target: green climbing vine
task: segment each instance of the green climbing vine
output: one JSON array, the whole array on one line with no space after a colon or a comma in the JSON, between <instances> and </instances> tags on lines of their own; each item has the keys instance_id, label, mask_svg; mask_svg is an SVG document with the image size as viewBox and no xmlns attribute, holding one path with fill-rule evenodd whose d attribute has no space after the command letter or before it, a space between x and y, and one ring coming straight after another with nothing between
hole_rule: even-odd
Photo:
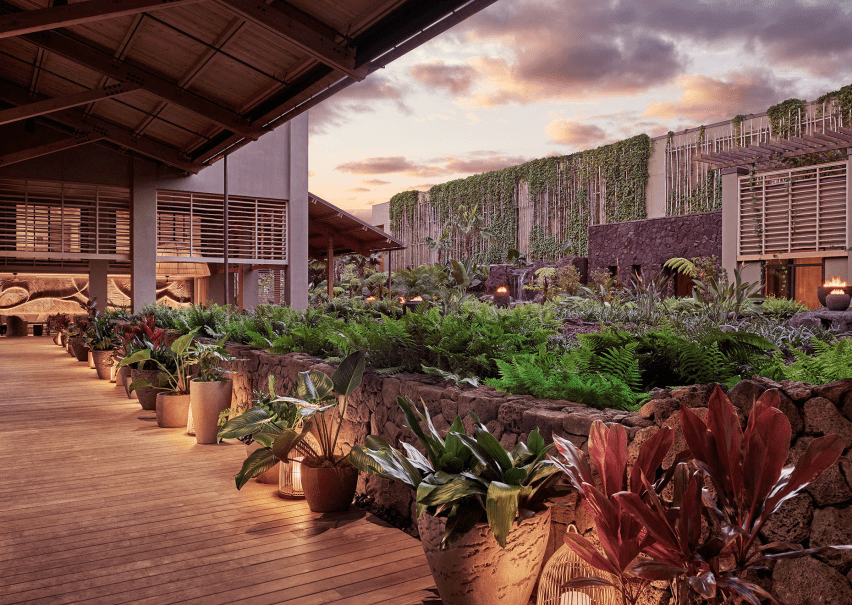
<instances>
[{"instance_id":1,"label":"green climbing vine","mask_svg":"<svg viewBox=\"0 0 852 605\"><path fill-rule=\"evenodd\" d=\"M823 105L828 105L834 115L841 115L852 124L852 84L841 87L841 89L827 93L815 100L818 106L817 112L823 112Z\"/></svg>"},{"instance_id":2,"label":"green climbing vine","mask_svg":"<svg viewBox=\"0 0 852 605\"><path fill-rule=\"evenodd\" d=\"M777 138L787 138L798 135L796 129L799 123L800 112L805 108L806 102L795 98L791 98L768 108L766 113L770 123L772 135Z\"/></svg>"},{"instance_id":3,"label":"green climbing vine","mask_svg":"<svg viewBox=\"0 0 852 605\"><path fill-rule=\"evenodd\" d=\"M390 200L389 205L389 209L391 228L394 233L399 233L403 224L402 221L404 217L409 217L410 225L413 226L414 216L414 211L417 206L420 192L416 190L410 190L395 194Z\"/></svg>"},{"instance_id":4,"label":"green climbing vine","mask_svg":"<svg viewBox=\"0 0 852 605\"><path fill-rule=\"evenodd\" d=\"M732 124L734 131L734 142L735 146L740 146L740 143L742 135L742 123L747 119L747 115L739 114L732 119Z\"/></svg>"},{"instance_id":5,"label":"green climbing vine","mask_svg":"<svg viewBox=\"0 0 852 605\"><path fill-rule=\"evenodd\" d=\"M420 202L417 192L408 191L397 194L390 199L390 224L396 235L406 223L416 233L417 204L428 204L442 228L451 221L461 209L475 208L484 217L490 237L478 241L473 257L479 263L503 262L509 249L518 247L518 186L525 182L533 211L533 224L530 234L528 257L532 259L552 259L562 255L567 244L570 253L584 255L588 253L587 226L593 222L615 222L646 218L645 188L648 178L648 161L651 151L651 138L643 134L609 145L569 155L541 158L519 165L433 186ZM550 225L556 223L559 234L550 232Z\"/></svg>"}]
</instances>

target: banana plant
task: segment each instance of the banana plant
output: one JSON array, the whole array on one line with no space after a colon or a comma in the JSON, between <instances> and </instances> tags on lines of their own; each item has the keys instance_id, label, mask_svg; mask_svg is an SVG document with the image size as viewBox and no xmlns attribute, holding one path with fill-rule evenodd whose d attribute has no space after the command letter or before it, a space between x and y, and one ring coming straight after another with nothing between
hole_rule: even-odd
<instances>
[{"instance_id":1,"label":"banana plant","mask_svg":"<svg viewBox=\"0 0 852 605\"><path fill-rule=\"evenodd\" d=\"M270 444L276 460L287 461L294 450L306 456L306 462L317 466L332 467L345 463L349 456L337 454L337 444L343 418L346 412L349 397L361 383L365 366L365 350L360 350L345 357L331 377L317 370L311 370L299 374L296 390L297 397L282 397L278 400L292 403L298 406L303 425L302 430L286 429ZM319 446L314 447L307 439L309 433L312 433Z\"/></svg>"},{"instance_id":2,"label":"banana plant","mask_svg":"<svg viewBox=\"0 0 852 605\"><path fill-rule=\"evenodd\" d=\"M269 375L267 388L265 392L255 390L251 408L231 419L218 432L218 441L225 439L238 439L248 444L253 441L263 446L250 454L245 460L240 470L235 476L236 488L240 489L252 478L259 476L278 463L271 448L276 438L286 430L298 428L302 422L302 416L297 405L278 396L275 389L275 376Z\"/></svg>"},{"instance_id":3,"label":"banana plant","mask_svg":"<svg viewBox=\"0 0 852 605\"><path fill-rule=\"evenodd\" d=\"M198 327L174 341L169 349L170 354L168 362L162 360L160 355L152 355L152 349L147 347L138 350L123 358L119 364L119 368L134 364L138 362L151 362L157 365L160 371L157 378L157 385L152 385L147 378L139 378L131 383L129 391L150 387L183 395L189 394L189 368L194 362L194 354L190 348L193 339L198 330Z\"/></svg>"},{"instance_id":4,"label":"banana plant","mask_svg":"<svg viewBox=\"0 0 852 605\"><path fill-rule=\"evenodd\" d=\"M457 416L444 439L436 429L426 407L424 416L405 399L399 396L397 403L405 415L405 425L419 440L425 451L425 455L412 445L402 441L403 454L376 435L368 436L364 445L354 447L350 456L353 465L363 472L400 482L416 491L416 517L426 513L447 519L445 532L440 549L445 549L462 538L479 522L486 520L500 547L504 547L513 525L534 515L546 498L554 492L561 473L547 455L553 445L546 445L537 428L531 432L527 444L519 443L511 452L507 451L471 411L470 417L474 424L474 436L466 436L461 418Z\"/></svg>"}]
</instances>

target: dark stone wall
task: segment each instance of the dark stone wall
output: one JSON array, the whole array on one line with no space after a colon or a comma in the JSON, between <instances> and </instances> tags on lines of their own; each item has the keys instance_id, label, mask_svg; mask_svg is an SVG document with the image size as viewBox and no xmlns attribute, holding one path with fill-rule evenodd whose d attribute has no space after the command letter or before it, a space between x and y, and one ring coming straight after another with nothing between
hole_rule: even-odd
<instances>
[{"instance_id":1,"label":"dark stone wall","mask_svg":"<svg viewBox=\"0 0 852 605\"><path fill-rule=\"evenodd\" d=\"M603 269L616 265L624 272L630 272L632 265L640 265L644 275L651 275L660 271L664 262L674 257L692 258L702 256L715 256L721 260L722 240L722 214L718 211L681 216L648 219L593 226L588 227L589 249L588 266L589 270Z\"/></svg>"}]
</instances>

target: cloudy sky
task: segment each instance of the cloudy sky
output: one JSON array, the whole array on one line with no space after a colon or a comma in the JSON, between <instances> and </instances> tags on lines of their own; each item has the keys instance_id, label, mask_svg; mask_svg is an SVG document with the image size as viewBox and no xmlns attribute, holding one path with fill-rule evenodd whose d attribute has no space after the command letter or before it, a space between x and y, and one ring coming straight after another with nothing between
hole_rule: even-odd
<instances>
[{"instance_id":1,"label":"cloudy sky","mask_svg":"<svg viewBox=\"0 0 852 605\"><path fill-rule=\"evenodd\" d=\"M595 147L644 132L652 136L763 110L791 96L808 100L852 82L852 0L498 0L495 4L311 111L310 191L362 217L369 217L369 207L405 189L428 189L431 185L553 154L563 154Z\"/></svg>"}]
</instances>

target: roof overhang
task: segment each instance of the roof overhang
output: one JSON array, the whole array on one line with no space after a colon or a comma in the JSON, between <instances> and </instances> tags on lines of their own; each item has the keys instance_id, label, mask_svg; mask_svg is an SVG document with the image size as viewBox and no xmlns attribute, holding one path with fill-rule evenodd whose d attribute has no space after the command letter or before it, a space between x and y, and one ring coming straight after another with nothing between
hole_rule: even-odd
<instances>
[{"instance_id":1,"label":"roof overhang","mask_svg":"<svg viewBox=\"0 0 852 605\"><path fill-rule=\"evenodd\" d=\"M368 256L373 253L404 249L404 244L398 239L344 211L330 203L312 194L309 194L309 256L316 259L328 257L329 245L333 246L333 254L348 254L353 253Z\"/></svg>"},{"instance_id":2,"label":"roof overhang","mask_svg":"<svg viewBox=\"0 0 852 605\"><path fill-rule=\"evenodd\" d=\"M8 161L44 155L93 141L132 155L140 155L190 174L201 170L226 154L251 142L481 10L497 0L347 0L339 2L308 0L86 0L50 7L47 0L0 0L0 124L30 120L44 121L68 134L68 139L45 148L14 150L19 154Z\"/></svg>"}]
</instances>

